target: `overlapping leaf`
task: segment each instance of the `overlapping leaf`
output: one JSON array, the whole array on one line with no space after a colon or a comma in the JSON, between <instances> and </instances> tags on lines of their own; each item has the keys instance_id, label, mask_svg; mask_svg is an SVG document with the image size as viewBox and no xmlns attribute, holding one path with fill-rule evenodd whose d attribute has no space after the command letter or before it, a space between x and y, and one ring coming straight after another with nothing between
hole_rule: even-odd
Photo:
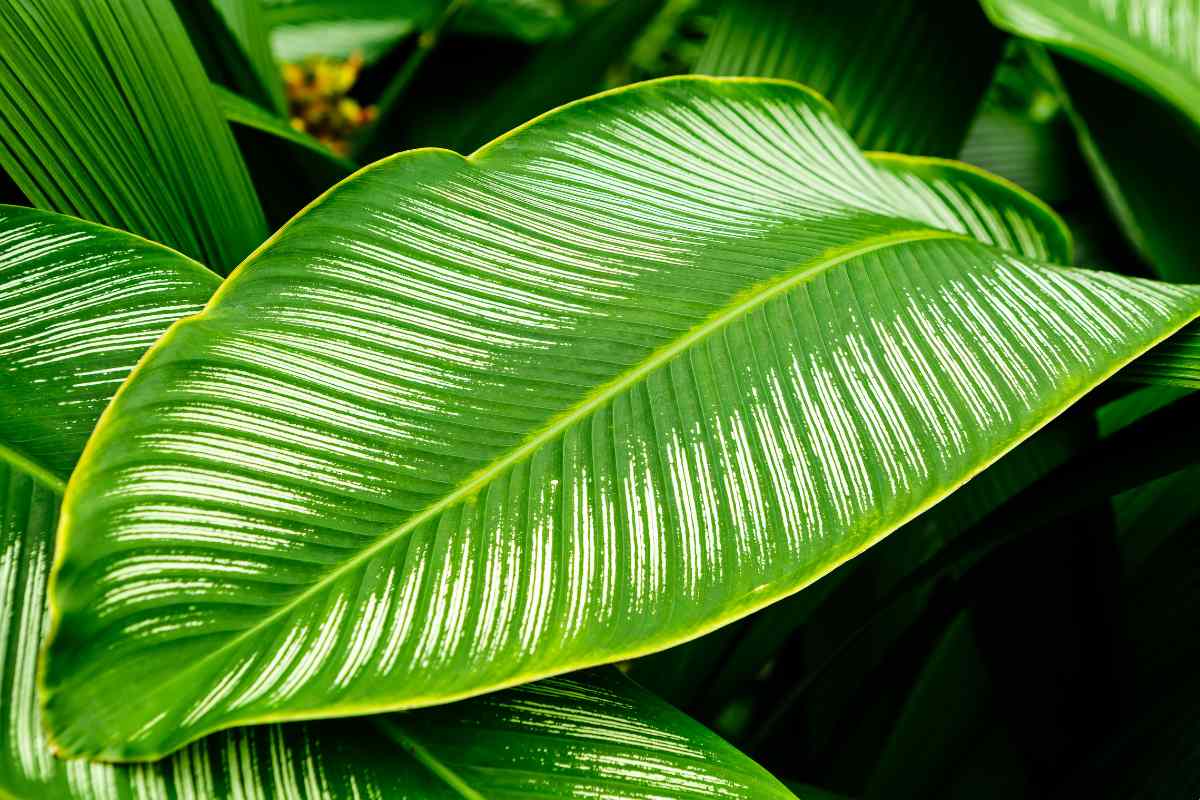
<instances>
[{"instance_id":1,"label":"overlapping leaf","mask_svg":"<svg viewBox=\"0 0 1200 800\"><path fill-rule=\"evenodd\" d=\"M1171 280L1196 281L1200 276L1200 243L1191 227L1186 187L1196 180L1200 135L1200 54L1194 35L1200 22L1200 6L1190 0L1038 0L983 0L983 7L998 25L1016 34L1034 39L1088 66L1084 67L1056 58L1081 147L1113 213L1129 241L1159 275ZM1120 82L1117 86L1094 69ZM1044 68L1053 75L1048 59Z\"/></svg>"},{"instance_id":2,"label":"overlapping leaf","mask_svg":"<svg viewBox=\"0 0 1200 800\"><path fill-rule=\"evenodd\" d=\"M0 435L0 451L10 454L49 484L63 488L98 416L139 357L174 320L200 310L220 282L218 277L199 264L167 248L132 235L84 221L27 208L0 206L0 417L5 423Z\"/></svg>"},{"instance_id":3,"label":"overlapping leaf","mask_svg":"<svg viewBox=\"0 0 1200 800\"><path fill-rule=\"evenodd\" d=\"M209 83L183 27L169 3L141 4L47 0L6 0L0 4L0 88L6 99L0 106L0 164L35 206L105 223L157 240L220 270L229 270L266 236L263 215L237 147L209 89Z\"/></svg>"},{"instance_id":4,"label":"overlapping leaf","mask_svg":"<svg viewBox=\"0 0 1200 800\"><path fill-rule=\"evenodd\" d=\"M281 225L313 199L357 168L354 162L335 153L327 146L308 134L294 129L288 121L217 85L212 86L222 112L233 127L238 144L263 201L263 208L271 225Z\"/></svg>"},{"instance_id":5,"label":"overlapping leaf","mask_svg":"<svg viewBox=\"0 0 1200 800\"><path fill-rule=\"evenodd\" d=\"M449 708L361 721L282 725L221 733L200 741L161 763L124 767L54 759L42 730L35 690L36 657L48 620L45 593L62 484L83 442L79 433L93 423L116 385L149 343L177 316L195 311L217 285L218 277L181 255L122 232L29 208L2 208L0 216L0 344L12 358L0 374L1 442L25 444L24 453L0 447L0 709L0 796L68 798L313 798L431 798L556 796L687 797L792 797L781 785L714 735L611 671L596 671L547 681Z\"/></svg>"},{"instance_id":6,"label":"overlapping leaf","mask_svg":"<svg viewBox=\"0 0 1200 800\"><path fill-rule=\"evenodd\" d=\"M1200 25L1200 7L1192 0L981 0L982 6L996 24L1018 35L1045 42L1134 87L1152 92L1200 125L1200 50L1196 46L1195 34Z\"/></svg>"},{"instance_id":7,"label":"overlapping leaf","mask_svg":"<svg viewBox=\"0 0 1200 800\"><path fill-rule=\"evenodd\" d=\"M278 113L286 113L286 107L281 72L270 51L262 5L256 0L173 0L173 5L189 35L190 40L210 80L233 90Z\"/></svg>"},{"instance_id":8,"label":"overlapping leaf","mask_svg":"<svg viewBox=\"0 0 1200 800\"><path fill-rule=\"evenodd\" d=\"M793 83L675 78L598 96L558 110L465 158L446 151L420 150L380 162L338 186L275 236L225 284L203 314L176 325L148 355L108 409L68 489L52 605L56 618L43 676L48 725L63 751L119 759L152 757L214 730L242 723L428 705L673 645L798 590L944 497L1107 376L1197 315L1200 291L1039 263L1065 242L1044 207L981 174L940 162L867 161L833 122L827 105ZM983 192L1008 192L1002 215L980 197ZM134 698L119 691L132 682L147 689Z\"/></svg>"}]
</instances>

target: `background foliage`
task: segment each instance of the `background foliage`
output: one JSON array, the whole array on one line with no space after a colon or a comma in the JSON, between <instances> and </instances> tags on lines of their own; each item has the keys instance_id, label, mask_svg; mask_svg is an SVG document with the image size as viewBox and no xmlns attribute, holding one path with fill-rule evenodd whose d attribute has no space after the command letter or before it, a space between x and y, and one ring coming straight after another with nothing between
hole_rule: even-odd
<instances>
[{"instance_id":1,"label":"background foliage","mask_svg":"<svg viewBox=\"0 0 1200 800\"><path fill-rule=\"evenodd\" d=\"M1200 572L1194 387L1200 386L1200 336L1192 326L1200 260L1191 212L1200 120L1200 9L1190 0L776 3L768 0L170 1L0 0L0 227L0 794L22 797L1119 797L1194 798L1200 790L1196 617ZM903 470L884 458L901 450L888 404L920 403L939 383L843 382L845 423L826 406L768 423L779 437L795 431L826 483L810 517L836 532L803 549L786 550L787 517L746 528L789 557L696 571L709 584L663 581L608 620L590 606L574 639L560 630L574 607L560 595L527 631L519 613L537 603L535 570L511 568L509 618L485 605L492 593L420 595L429 641L463 630L464 642L506 623L519 632L478 663L446 643L437 669L405 650L406 678L344 683L345 667L385 653L363 643L388 573L426 562L407 551L364 561L407 514L487 471L482 508L533 510L509 531L516 548L536 529L539 486L564 485L609 431L613 476L666 481L670 432L715 419L705 446L722 453L739 415L776 377L767 361L798 353L836 373L836 352L895 312L876 275L941 319L922 343L987 378L940 379L964 440L961 463L941 465L932 425ZM808 259L820 269L788 302L817 310L793 341L773 316L739 311L710 342L688 332ZM237 630L267 628L279 607L296 608L310 639L264 636L167 698L155 688ZM470 541L469 515L450 511L403 541L426 542L447 576L505 563L486 542L457 555L445 543ZM187 550L187 526L275 535L276 551L260 563ZM793 80L819 91L834 107L782 83L668 82L610 94L505 136L534 117L600 90L686 73ZM998 332L971 327L1012 300L989 288L1015 274L1042 305ZM53 742L70 755L168 759L129 766L52 758L37 700L38 650L49 628L57 629L40 673ZM297 652L318 665L295 699L254 693ZM617 663L441 706L348 719L309 719L435 703L603 661ZM851 450L879 458L865 469L899 483L875 504L853 482ZM192 624L197 603L211 603L211 636L176 649L168 634ZM686 352L689 366L609 386L657 359L658 346ZM595 593L641 587L633 545ZM969 419L973 392L994 392L1013 413L1005 421ZM87 441L113 393L171 323L207 308L158 343ZM468 160L432 151L386 161L311 201L376 158L427 146L473 154ZM758 488L725 486L720 502L750 508ZM512 447L530 450L528 470L500 474ZM738 512L725 510L712 535L736 538ZM618 477L589 490L598 502L622 496ZM559 424L593 394L613 404ZM820 425L840 433L842 446L818 453ZM148 524L166 545L128 549ZM798 482L767 503L780 510L805 490ZM346 591L317 593L331 568ZM299 530L301 558L279 555ZM219 570L268 577L221 582ZM1104 270L1062 273L1044 262Z\"/></svg>"}]
</instances>

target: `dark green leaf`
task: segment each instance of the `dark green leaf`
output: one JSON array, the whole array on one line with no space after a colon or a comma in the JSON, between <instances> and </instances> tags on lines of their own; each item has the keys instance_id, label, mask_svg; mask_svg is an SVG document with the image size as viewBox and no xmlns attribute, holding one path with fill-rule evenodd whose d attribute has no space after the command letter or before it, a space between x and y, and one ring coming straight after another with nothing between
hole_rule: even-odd
<instances>
[{"instance_id":1,"label":"dark green leaf","mask_svg":"<svg viewBox=\"0 0 1200 800\"><path fill-rule=\"evenodd\" d=\"M210 91L210 84L180 22L169 3L132 4L115 0L3 0L0 4L0 89L7 97L0 107L0 163L35 206L111 225L164 243L219 270L230 270L265 237L264 218L237 147Z\"/></svg>"},{"instance_id":2,"label":"dark green leaf","mask_svg":"<svg viewBox=\"0 0 1200 800\"><path fill-rule=\"evenodd\" d=\"M572 35L531 47L512 42L450 38L443 41L422 68L421 73L394 106L380 108L380 121L359 144L359 153L365 161L406 149L430 146L468 152L533 117L601 88L607 68L617 61L662 4L662 0L623 0L600 7L580 20Z\"/></svg>"},{"instance_id":3,"label":"dark green leaf","mask_svg":"<svg viewBox=\"0 0 1200 800\"><path fill-rule=\"evenodd\" d=\"M824 93L838 111L846 128L863 148L942 156L956 156L1000 57L1002 41L976 6L956 0L904 0L882 7L873 0L844 0L834 3L779 3L774 0L725 0L714 31L696 67L696 72L717 75L747 75L793 79Z\"/></svg>"},{"instance_id":4,"label":"dark green leaf","mask_svg":"<svg viewBox=\"0 0 1200 800\"><path fill-rule=\"evenodd\" d=\"M191 41L211 80L281 114L287 112L279 66L275 64L268 48L261 6L254 0L174 0L174 6L190 36Z\"/></svg>"}]
</instances>

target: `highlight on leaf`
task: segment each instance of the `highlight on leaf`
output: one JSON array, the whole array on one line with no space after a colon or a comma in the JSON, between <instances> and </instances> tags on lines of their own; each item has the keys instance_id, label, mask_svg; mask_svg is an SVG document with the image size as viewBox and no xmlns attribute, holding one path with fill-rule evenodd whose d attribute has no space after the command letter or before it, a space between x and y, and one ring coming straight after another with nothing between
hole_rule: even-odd
<instances>
[{"instance_id":1,"label":"highlight on leaf","mask_svg":"<svg viewBox=\"0 0 1200 800\"><path fill-rule=\"evenodd\" d=\"M1081 0L795 4L722 0L0 0L0 797L82 800L716 798L1194 797L1200 782L1191 710L1200 640L1183 635L1198 615L1195 481L1200 440L1200 256L1190 216L1200 105L1200 9L1193 0Z\"/></svg>"},{"instance_id":2,"label":"highlight on leaf","mask_svg":"<svg viewBox=\"0 0 1200 800\"><path fill-rule=\"evenodd\" d=\"M117 759L155 757L205 733L234 725L425 706L666 647L726 623L800 589L937 502L1125 364L1192 319L1200 306L1196 290L1040 263L1066 246L1052 214L1018 190L954 165L865 158L835 124L826 103L793 83L692 78L663 80L601 95L553 112L465 158L446 151L416 151L379 162L329 192L279 232L231 277L202 314L177 324L144 359L102 419L68 491L52 594L55 620L43 672L47 723L64 752ZM135 700L107 701L134 674L150 690Z\"/></svg>"}]
</instances>

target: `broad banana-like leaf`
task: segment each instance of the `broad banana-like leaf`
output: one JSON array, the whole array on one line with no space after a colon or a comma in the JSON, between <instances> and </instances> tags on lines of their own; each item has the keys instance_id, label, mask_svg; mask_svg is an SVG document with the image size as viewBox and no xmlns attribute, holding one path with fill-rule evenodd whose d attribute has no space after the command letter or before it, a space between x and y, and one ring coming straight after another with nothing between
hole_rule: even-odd
<instances>
[{"instance_id":1,"label":"broad banana-like leaf","mask_svg":"<svg viewBox=\"0 0 1200 800\"><path fill-rule=\"evenodd\" d=\"M223 285L203 313L177 324L151 349L106 411L67 489L51 607L54 619L42 676L47 725L64 753L114 759L153 758L210 731L245 723L431 705L678 644L799 590L943 498L1122 366L1196 316L1200 290L1042 264L1066 242L1043 205L982 173L940 161L864 158L816 95L790 82L679 77L605 93L550 113L466 157L432 148L387 158L339 184L276 234ZM983 203L987 193L1008 193L1011 203Z\"/></svg>"},{"instance_id":2,"label":"broad banana-like leaf","mask_svg":"<svg viewBox=\"0 0 1200 800\"><path fill-rule=\"evenodd\" d=\"M215 274L179 253L131 234L73 218L29 208L0 206L0 420L0 452L48 485L62 489L101 412L136 361L173 321L200 310L221 281Z\"/></svg>"},{"instance_id":3,"label":"broad banana-like leaf","mask_svg":"<svg viewBox=\"0 0 1200 800\"><path fill-rule=\"evenodd\" d=\"M611 670L594 671L535 684L444 709L358 721L281 725L216 734L155 765L117 766L54 759L44 735L35 692L36 657L48 620L45 591L62 487L83 442L78 431L94 422L112 391L147 346L176 317L196 311L219 282L217 276L182 255L129 234L55 214L24 208L0 208L0 347L5 357L0 385L0 643L0 796L60 798L305 798L333 800L366 798L559 797L792 797L774 779L722 740Z\"/></svg>"},{"instance_id":4,"label":"broad banana-like leaf","mask_svg":"<svg viewBox=\"0 0 1200 800\"><path fill-rule=\"evenodd\" d=\"M834 3L780 3L775 0L725 0L695 68L696 73L787 78L812 86L830 99L854 139L864 148L941 156L956 156L1001 55L1001 37L976 5L952 0L904 0L882 7L873 0L844 0ZM914 91L914 87L937 87L936 91Z\"/></svg>"},{"instance_id":5,"label":"broad banana-like leaf","mask_svg":"<svg viewBox=\"0 0 1200 800\"><path fill-rule=\"evenodd\" d=\"M167 0L134 4L113 0L3 0L0 4L0 89L6 97L0 105L0 163L34 205L126 229L163 243L219 269L229 270L266 236L265 222L252 184L232 136L209 89L210 84L177 15Z\"/></svg>"},{"instance_id":6,"label":"broad banana-like leaf","mask_svg":"<svg viewBox=\"0 0 1200 800\"><path fill-rule=\"evenodd\" d=\"M221 732L195 743L166 760L152 764L114 765L55 759L43 733L35 694L36 654L48 621L44 597L60 494L0 456L0 695L5 699L0 722L0 796L76 799L185 800L192 798L289 798L319 800L357 800L362 797L436 799L553 797L690 798L790 798L794 796L757 765L716 736L608 667L548 680L442 708L368 718L274 725Z\"/></svg>"}]
</instances>

